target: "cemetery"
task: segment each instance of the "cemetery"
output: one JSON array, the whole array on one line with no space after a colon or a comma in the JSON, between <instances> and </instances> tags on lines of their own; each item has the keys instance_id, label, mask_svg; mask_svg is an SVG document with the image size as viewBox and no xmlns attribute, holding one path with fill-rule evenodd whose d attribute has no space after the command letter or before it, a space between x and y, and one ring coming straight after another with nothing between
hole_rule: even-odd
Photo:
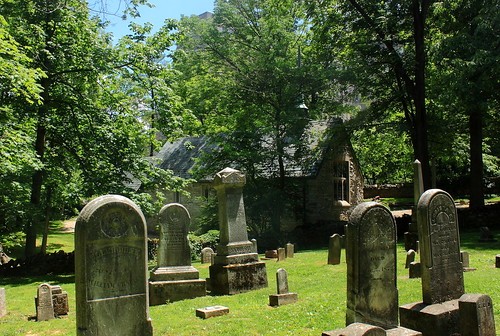
<instances>
[{"instance_id":1,"label":"cemetery","mask_svg":"<svg viewBox=\"0 0 500 336\"><path fill-rule=\"evenodd\" d=\"M500 315L497 303L500 298L500 269L496 266L500 246L497 238L477 244L483 230L459 231L454 201L444 190L430 189L420 197L417 214L420 237L417 251L404 249L404 241L397 241L396 222L390 210L379 202L364 202L355 207L346 226L345 238L337 234L331 236L329 247L300 251L291 242L277 248L277 254L270 257L256 253L256 240L249 241L246 232L242 193L245 177L240 171L226 168L216 175L221 203L219 210L221 237L217 250L204 260L191 261L187 241L188 210L179 204L166 204L159 213L160 235L156 261L147 261L146 234L146 221L139 208L124 196L110 195L98 197L83 209L75 224L75 275L51 275L27 277L1 277L0 282L0 334L5 335L51 335L57 332L67 335L114 335L118 329L124 335L268 335L292 333L302 335L494 335ZM409 276L408 267L416 263L420 264L421 274L417 277ZM468 266L474 266L474 271L466 272Z\"/></svg>"}]
</instances>

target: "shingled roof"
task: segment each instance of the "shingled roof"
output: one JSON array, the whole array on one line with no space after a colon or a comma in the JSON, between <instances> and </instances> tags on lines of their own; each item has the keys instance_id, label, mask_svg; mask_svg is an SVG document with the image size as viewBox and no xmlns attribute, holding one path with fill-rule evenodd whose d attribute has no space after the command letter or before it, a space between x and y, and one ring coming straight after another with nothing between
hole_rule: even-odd
<instances>
[{"instance_id":1,"label":"shingled roof","mask_svg":"<svg viewBox=\"0 0 500 336\"><path fill-rule=\"evenodd\" d=\"M295 158L300 155L300 160L292 159L286 159L284 163L287 176L292 177L309 177L317 174L323 158L325 154L334 142L332 137L338 137L338 132L334 131L337 126L342 125L341 119L332 119L325 121L310 121L307 126L301 138L300 147L292 144L286 147L286 156L290 158ZM187 137L181 138L173 142L166 142L156 157L160 160L158 166L163 169L168 169L173 171L175 175L184 178L192 178L191 171L194 167L197 159L204 152L214 150L214 146L206 135L198 137ZM275 160L267 166L258 167L262 175L270 177L277 168L277 160ZM339 139L339 141L345 142L345 139Z\"/></svg>"}]
</instances>

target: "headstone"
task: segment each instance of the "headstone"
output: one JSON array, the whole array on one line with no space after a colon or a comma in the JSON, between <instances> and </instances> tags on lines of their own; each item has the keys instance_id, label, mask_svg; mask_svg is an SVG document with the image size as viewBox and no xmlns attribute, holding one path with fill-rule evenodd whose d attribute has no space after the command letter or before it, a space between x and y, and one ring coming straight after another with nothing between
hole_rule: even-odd
<instances>
[{"instance_id":1,"label":"headstone","mask_svg":"<svg viewBox=\"0 0 500 336\"><path fill-rule=\"evenodd\" d=\"M495 261L495 266L496 268L500 268L500 254L498 254L497 256L496 254Z\"/></svg>"},{"instance_id":2,"label":"headstone","mask_svg":"<svg viewBox=\"0 0 500 336\"><path fill-rule=\"evenodd\" d=\"M215 175L213 185L217 192L219 210L218 214L219 220L220 242L216 249L217 253L214 260L214 264L209 267L212 294L234 294L267 287L267 276L265 262L259 261L258 254L254 252L253 245L248 239L243 197L243 187L246 182L245 175L238 171L230 168L226 168Z\"/></svg>"},{"instance_id":3,"label":"headstone","mask_svg":"<svg viewBox=\"0 0 500 336\"><path fill-rule=\"evenodd\" d=\"M265 253L265 258L272 259L277 258L278 256L278 251L276 250L266 250Z\"/></svg>"},{"instance_id":4,"label":"headstone","mask_svg":"<svg viewBox=\"0 0 500 336\"><path fill-rule=\"evenodd\" d=\"M284 261L286 258L286 253L285 248L278 248L277 251L277 261Z\"/></svg>"},{"instance_id":5,"label":"headstone","mask_svg":"<svg viewBox=\"0 0 500 336\"><path fill-rule=\"evenodd\" d=\"M423 301L409 304L400 307L400 322L402 326L420 331L425 335L446 335L459 332L458 328L459 322L458 300L464 293L463 268L460 259L460 244L456 211L453 199L448 193L437 189L432 189L426 191L420 198L417 209L419 230L421 274L422 280L422 291Z\"/></svg>"},{"instance_id":6,"label":"headstone","mask_svg":"<svg viewBox=\"0 0 500 336\"><path fill-rule=\"evenodd\" d=\"M484 226L486 227L480 227L480 235L479 242L495 242L497 241L494 237L489 228L489 227Z\"/></svg>"},{"instance_id":7,"label":"headstone","mask_svg":"<svg viewBox=\"0 0 500 336\"><path fill-rule=\"evenodd\" d=\"M69 311L69 307L68 296L67 292L62 290L61 286L55 285L57 286L51 286L52 292L52 297L54 309L54 315L56 316L67 315Z\"/></svg>"},{"instance_id":8,"label":"headstone","mask_svg":"<svg viewBox=\"0 0 500 336\"><path fill-rule=\"evenodd\" d=\"M386 329L398 326L398 291L396 285L396 224L393 216L389 209L377 202L368 202L357 205L352 213L348 224L346 257L347 261L347 296L346 325L356 322L365 323L378 326Z\"/></svg>"},{"instance_id":9,"label":"headstone","mask_svg":"<svg viewBox=\"0 0 500 336\"><path fill-rule=\"evenodd\" d=\"M409 266L409 278L421 278L421 263L419 262L413 261L415 262L411 262Z\"/></svg>"},{"instance_id":10,"label":"headstone","mask_svg":"<svg viewBox=\"0 0 500 336\"><path fill-rule=\"evenodd\" d=\"M180 204L172 203L164 206L160 211L159 216L160 238L158 248L158 259L157 267L151 272L149 284L149 305L158 305L185 299L189 299L206 295L206 281L203 279L199 279L199 271L191 265L191 257L190 248L187 236L190 223L190 216L186 208Z\"/></svg>"},{"instance_id":11,"label":"headstone","mask_svg":"<svg viewBox=\"0 0 500 336\"><path fill-rule=\"evenodd\" d=\"M213 256L214 252L212 248L208 247L206 247L201 250L201 263L212 263Z\"/></svg>"},{"instance_id":12,"label":"headstone","mask_svg":"<svg viewBox=\"0 0 500 336\"><path fill-rule=\"evenodd\" d=\"M407 269L409 268L411 263L415 261L415 257L416 253L413 249L411 249L407 251L406 256L405 268Z\"/></svg>"},{"instance_id":13,"label":"headstone","mask_svg":"<svg viewBox=\"0 0 500 336\"><path fill-rule=\"evenodd\" d=\"M331 265L336 265L340 264L341 258L341 239L340 235L336 234L331 235L329 240L328 259L328 264Z\"/></svg>"},{"instance_id":14,"label":"headstone","mask_svg":"<svg viewBox=\"0 0 500 336\"><path fill-rule=\"evenodd\" d=\"M297 301L298 297L296 293L291 293L289 292L287 272L283 268L279 268L276 273L277 289L277 294L269 295L269 306L279 306L287 304L295 303Z\"/></svg>"},{"instance_id":15,"label":"headstone","mask_svg":"<svg viewBox=\"0 0 500 336\"><path fill-rule=\"evenodd\" d=\"M287 243L285 247L286 251L286 258L293 258L294 256L294 244L290 243Z\"/></svg>"},{"instance_id":16,"label":"headstone","mask_svg":"<svg viewBox=\"0 0 500 336\"><path fill-rule=\"evenodd\" d=\"M253 246L253 249L255 253L259 253L258 252L257 240L254 238L250 240Z\"/></svg>"},{"instance_id":17,"label":"headstone","mask_svg":"<svg viewBox=\"0 0 500 336\"><path fill-rule=\"evenodd\" d=\"M463 267L463 271L466 272L471 271L475 271L476 269L477 268L470 267L470 260L469 253L466 251L461 251L460 254L460 259L462 263Z\"/></svg>"},{"instance_id":18,"label":"headstone","mask_svg":"<svg viewBox=\"0 0 500 336\"><path fill-rule=\"evenodd\" d=\"M6 315L7 313L6 297L5 288L0 288L0 318Z\"/></svg>"},{"instance_id":19,"label":"headstone","mask_svg":"<svg viewBox=\"0 0 500 336\"><path fill-rule=\"evenodd\" d=\"M412 219L409 228L408 232L404 232L404 241L406 250L412 249L417 252L419 251L417 244L418 238L418 229L416 209L417 207L418 201L424 190L421 163L419 160L415 160L413 164L414 182L414 206L412 209Z\"/></svg>"},{"instance_id":20,"label":"headstone","mask_svg":"<svg viewBox=\"0 0 500 336\"><path fill-rule=\"evenodd\" d=\"M224 306L211 306L207 307L196 309L196 316L204 319L208 319L208 318L220 316L225 315L229 313L229 308Z\"/></svg>"},{"instance_id":21,"label":"headstone","mask_svg":"<svg viewBox=\"0 0 500 336\"><path fill-rule=\"evenodd\" d=\"M127 198L116 195L107 195L96 198L85 206L77 219L75 229L75 282L77 335L82 336L98 335L103 336L119 334L125 336L152 335L152 328L149 312L147 276L147 257L146 222L140 208Z\"/></svg>"},{"instance_id":22,"label":"headstone","mask_svg":"<svg viewBox=\"0 0 500 336\"><path fill-rule=\"evenodd\" d=\"M39 286L37 290L36 311L36 315L37 321L46 321L54 318L54 309L52 297L52 290L49 284L44 283Z\"/></svg>"},{"instance_id":23,"label":"headstone","mask_svg":"<svg viewBox=\"0 0 500 336\"><path fill-rule=\"evenodd\" d=\"M459 300L460 322L460 334L470 336L496 336L492 299L487 295L481 294L463 294Z\"/></svg>"}]
</instances>

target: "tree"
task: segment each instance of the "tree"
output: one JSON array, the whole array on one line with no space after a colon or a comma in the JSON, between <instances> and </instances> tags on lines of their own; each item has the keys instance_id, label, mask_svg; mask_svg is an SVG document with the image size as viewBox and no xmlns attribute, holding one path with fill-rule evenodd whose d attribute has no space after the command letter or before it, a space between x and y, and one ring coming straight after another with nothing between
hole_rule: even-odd
<instances>
[{"instance_id":1,"label":"tree","mask_svg":"<svg viewBox=\"0 0 500 336\"><path fill-rule=\"evenodd\" d=\"M498 90L499 79L498 52L498 32L500 17L497 10L499 5L498 1L487 1L457 1L442 3L436 8L442 19L436 26L440 33L440 43L433 50L436 76L435 80L435 100L441 101L440 107L446 110L448 106L454 108L446 116L450 119L457 115L463 116L462 125L468 125L470 174L469 184L470 196L470 207L479 207L484 205L484 172L483 155L489 153L489 146L484 141L483 131L486 119L491 119L498 110L499 95ZM492 122L492 127L486 128L487 132L486 139L496 138L499 130ZM446 90L439 89L446 83ZM498 163L498 154L495 159Z\"/></svg>"},{"instance_id":2,"label":"tree","mask_svg":"<svg viewBox=\"0 0 500 336\"><path fill-rule=\"evenodd\" d=\"M22 224L26 233L26 255L34 254L37 232L53 212L61 213L63 204L73 207L78 206L86 198L105 193L118 193L129 196L143 204L152 204L152 195L133 192L125 183L130 176L140 179L145 187L151 184L166 183L171 174L155 168L144 156L144 150L149 145L151 138L133 107L121 104L119 92L108 91L107 80L117 67L123 66L114 61L119 60L110 44L110 37L104 34L98 19L90 19L86 2L77 0L61 1L32 0L21 3L11 3L1 8L10 16L6 19L16 23L16 30L10 31L20 45L25 45L32 69L43 69L45 76L38 78L41 99L31 104L17 107L13 112L13 121L23 125L28 129L27 134L37 161L37 166L23 167L31 177L30 181L15 181L28 191L30 207L25 204ZM142 211L152 210L144 206ZM172 186L177 182L170 179Z\"/></svg>"},{"instance_id":3,"label":"tree","mask_svg":"<svg viewBox=\"0 0 500 336\"><path fill-rule=\"evenodd\" d=\"M284 162L296 160L286 148L290 146L298 146L299 137L308 121L318 109L318 93L323 93L332 81L335 68L333 63L318 61L316 51L311 45L310 23L307 19L303 1L291 1L257 0L235 1L216 1L214 19L184 18L179 24L182 37L178 50L174 55L174 68L183 73L180 82L181 91L194 113L199 119L202 128L215 136L219 150L208 161L213 165L203 167L213 170L228 165L238 162L250 178L251 183L257 184L264 179L268 180L267 185L254 188L262 197L264 188L270 191L265 194L274 196L268 204L273 204L271 223L273 231L279 233L282 213L287 205L287 200L292 194L287 179L290 175ZM301 108L301 104L307 105L309 109ZM253 189L249 184L247 190Z\"/></svg>"},{"instance_id":4,"label":"tree","mask_svg":"<svg viewBox=\"0 0 500 336\"><path fill-rule=\"evenodd\" d=\"M314 22L313 29L326 48L333 48L333 52L337 52L339 58L349 72L354 87L370 102L371 116L372 120L381 119L381 114L393 111L395 106L404 113L404 117L413 147L415 158L422 162L425 188L430 188L430 174L427 114L425 100L425 75L426 59L425 44L426 22L432 1L422 0L414 0L407 2L390 1L376 2L352 0L344 1L314 1L310 3L309 10Z\"/></svg>"}]
</instances>

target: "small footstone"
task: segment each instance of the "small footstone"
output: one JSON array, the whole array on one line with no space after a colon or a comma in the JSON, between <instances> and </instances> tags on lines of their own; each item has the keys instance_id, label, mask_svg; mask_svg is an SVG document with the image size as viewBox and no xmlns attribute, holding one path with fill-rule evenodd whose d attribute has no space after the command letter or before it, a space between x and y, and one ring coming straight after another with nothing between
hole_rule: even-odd
<instances>
[{"instance_id":1,"label":"small footstone","mask_svg":"<svg viewBox=\"0 0 500 336\"><path fill-rule=\"evenodd\" d=\"M200 308L196 310L196 316L205 319L211 318L212 317L221 316L229 313L229 308L224 306L210 306L208 307Z\"/></svg>"}]
</instances>

